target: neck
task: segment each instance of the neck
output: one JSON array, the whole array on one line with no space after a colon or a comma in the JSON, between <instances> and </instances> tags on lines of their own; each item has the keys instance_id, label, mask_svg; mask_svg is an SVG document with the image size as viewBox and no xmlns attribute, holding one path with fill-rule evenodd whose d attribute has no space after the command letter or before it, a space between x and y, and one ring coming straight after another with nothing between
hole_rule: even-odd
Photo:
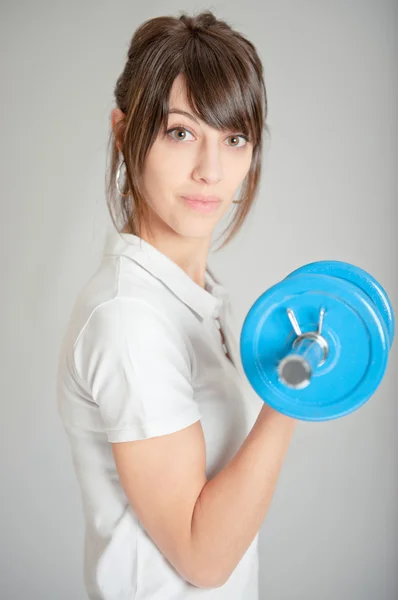
<instances>
[{"instance_id":1,"label":"neck","mask_svg":"<svg viewBox=\"0 0 398 600\"><path fill-rule=\"evenodd\" d=\"M205 289L206 285L205 279L205 275L207 264L207 260L211 239L203 238L188 238L180 235L170 228L166 226L160 229L153 228L151 235L143 225L139 237L152 245L178 265L196 284ZM122 233L133 233L130 228L127 226L123 228Z\"/></svg>"}]
</instances>

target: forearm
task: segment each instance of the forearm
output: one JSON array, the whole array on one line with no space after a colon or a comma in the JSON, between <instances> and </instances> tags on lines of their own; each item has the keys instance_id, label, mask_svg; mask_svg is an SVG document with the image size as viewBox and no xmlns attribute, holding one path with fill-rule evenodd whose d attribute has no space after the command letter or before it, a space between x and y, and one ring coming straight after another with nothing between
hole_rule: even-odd
<instances>
[{"instance_id":1,"label":"forearm","mask_svg":"<svg viewBox=\"0 0 398 600\"><path fill-rule=\"evenodd\" d=\"M227 580L247 550L261 527L271 503L278 479L297 421L278 412L264 404L252 429L237 453L221 472L206 483L199 496L193 513L191 534L193 563L202 580L214 585L220 585Z\"/></svg>"}]
</instances>

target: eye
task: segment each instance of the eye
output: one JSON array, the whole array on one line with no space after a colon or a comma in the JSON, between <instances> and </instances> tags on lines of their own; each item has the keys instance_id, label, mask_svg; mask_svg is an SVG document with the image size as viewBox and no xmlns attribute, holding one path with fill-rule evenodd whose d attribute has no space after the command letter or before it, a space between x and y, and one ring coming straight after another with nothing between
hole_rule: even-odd
<instances>
[{"instance_id":1,"label":"eye","mask_svg":"<svg viewBox=\"0 0 398 600\"><path fill-rule=\"evenodd\" d=\"M182 131L189 134L193 135L193 133L189 131L189 130L182 126L177 126L173 128L168 130L167 133L173 140L178 141L182 141L187 138L186 137L177 139L173 136L171 134L176 131Z\"/></svg>"},{"instance_id":2,"label":"eye","mask_svg":"<svg viewBox=\"0 0 398 600\"><path fill-rule=\"evenodd\" d=\"M234 145L232 147L238 148L245 147L249 141L249 139L246 135L240 134L239 135L235 135L229 136L229 139L234 139L241 138L245 140L246 142L247 143L242 146L238 146Z\"/></svg>"},{"instance_id":3,"label":"eye","mask_svg":"<svg viewBox=\"0 0 398 600\"><path fill-rule=\"evenodd\" d=\"M177 140L172 134L177 131L181 131L193 135L195 135L185 127L181 125L178 125L168 130L167 133L172 140L179 142L186 140L186 134L184 137L180 137ZM247 135L242 134L237 135L231 135L226 139L236 139L241 138L245 140L246 144L238 146L235 144L229 147L239 149L245 147L250 140Z\"/></svg>"}]
</instances>

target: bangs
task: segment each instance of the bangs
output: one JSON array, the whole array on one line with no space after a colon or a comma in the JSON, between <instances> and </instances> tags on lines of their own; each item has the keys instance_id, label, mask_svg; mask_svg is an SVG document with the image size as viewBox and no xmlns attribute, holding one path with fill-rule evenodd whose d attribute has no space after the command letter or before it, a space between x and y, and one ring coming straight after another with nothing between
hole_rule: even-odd
<instances>
[{"instance_id":1,"label":"bangs","mask_svg":"<svg viewBox=\"0 0 398 600\"><path fill-rule=\"evenodd\" d=\"M203 35L200 39L193 37L185 47L182 58L186 87L187 100L193 113L208 125L221 131L238 131L248 136L251 142L255 145L261 138L261 121L258 117L258 110L261 114L261 89L258 76L247 55L245 56L241 47L238 55L231 46L231 52L226 51L225 39L219 46L213 37Z\"/></svg>"}]
</instances>

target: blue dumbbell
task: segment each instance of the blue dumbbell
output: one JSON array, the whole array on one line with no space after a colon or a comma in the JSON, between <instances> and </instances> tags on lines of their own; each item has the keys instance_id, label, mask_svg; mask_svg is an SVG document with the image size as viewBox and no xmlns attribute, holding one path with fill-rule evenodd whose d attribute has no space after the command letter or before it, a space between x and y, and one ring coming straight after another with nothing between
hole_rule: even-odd
<instances>
[{"instance_id":1,"label":"blue dumbbell","mask_svg":"<svg viewBox=\"0 0 398 600\"><path fill-rule=\"evenodd\" d=\"M394 337L395 321L392 306L384 289L369 273L351 264L339 261L319 261L300 267L260 296L250 309L243 324L240 339L240 349L243 368L250 383L260 397L278 411L298 419L312 421L329 420L344 416L357 409L367 401L378 387L386 370L389 351Z\"/></svg>"}]
</instances>

